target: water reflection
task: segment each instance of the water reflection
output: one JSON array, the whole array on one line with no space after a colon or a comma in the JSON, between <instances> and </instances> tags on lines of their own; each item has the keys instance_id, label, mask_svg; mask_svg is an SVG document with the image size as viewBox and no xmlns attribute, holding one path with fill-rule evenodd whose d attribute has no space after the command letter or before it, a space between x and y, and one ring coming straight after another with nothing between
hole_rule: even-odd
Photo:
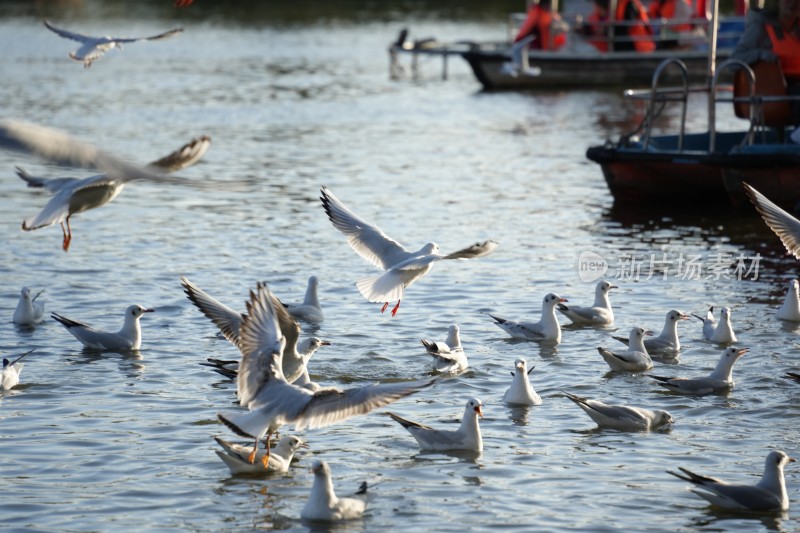
<instances>
[{"instance_id":1,"label":"water reflection","mask_svg":"<svg viewBox=\"0 0 800 533\"><path fill-rule=\"evenodd\" d=\"M755 530L756 526L760 524L766 531L784 532L788 531L783 525L783 521L788 520L789 516L787 512L771 514L763 514L744 511L738 512L720 509L708 505L705 509L705 514L692 518L687 525L692 528L711 526L716 526L727 530L733 527Z\"/></svg>"}]
</instances>

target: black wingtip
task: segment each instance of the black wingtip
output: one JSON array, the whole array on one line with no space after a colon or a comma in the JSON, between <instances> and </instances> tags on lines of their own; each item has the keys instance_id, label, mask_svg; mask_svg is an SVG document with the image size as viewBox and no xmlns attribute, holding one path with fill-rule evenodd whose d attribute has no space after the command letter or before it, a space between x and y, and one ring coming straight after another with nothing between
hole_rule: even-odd
<instances>
[{"instance_id":1,"label":"black wingtip","mask_svg":"<svg viewBox=\"0 0 800 533\"><path fill-rule=\"evenodd\" d=\"M244 431L231 421L221 414L218 414L217 417L219 420L221 422L232 431L241 437L250 439L254 439L255 437Z\"/></svg>"},{"instance_id":2,"label":"black wingtip","mask_svg":"<svg viewBox=\"0 0 800 533\"><path fill-rule=\"evenodd\" d=\"M365 481L360 484L359 489L356 493L357 494L362 495L367 493L368 485L366 481Z\"/></svg>"}]
</instances>

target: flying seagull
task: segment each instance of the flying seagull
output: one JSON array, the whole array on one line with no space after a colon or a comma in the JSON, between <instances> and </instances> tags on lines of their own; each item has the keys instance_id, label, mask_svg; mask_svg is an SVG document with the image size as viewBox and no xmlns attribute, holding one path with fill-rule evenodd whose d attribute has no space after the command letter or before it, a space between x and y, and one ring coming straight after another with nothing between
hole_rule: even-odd
<instances>
[{"instance_id":1,"label":"flying seagull","mask_svg":"<svg viewBox=\"0 0 800 533\"><path fill-rule=\"evenodd\" d=\"M183 28L176 28L160 34L148 37L128 38L113 37L109 36L93 37L61 29L54 26L46 20L43 20L44 25L59 36L79 42L82 45L75 51L69 53L69 57L77 61L82 61L85 68L91 67L92 62L100 58L109 50L115 48L122 49L122 43L130 43L140 41L146 41L164 39L183 32Z\"/></svg>"}]
</instances>

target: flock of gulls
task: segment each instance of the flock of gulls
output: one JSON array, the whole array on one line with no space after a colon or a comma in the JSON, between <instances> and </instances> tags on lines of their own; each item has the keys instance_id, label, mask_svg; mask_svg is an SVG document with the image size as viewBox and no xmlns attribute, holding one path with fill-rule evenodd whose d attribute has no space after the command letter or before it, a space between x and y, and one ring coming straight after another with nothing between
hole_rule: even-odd
<instances>
[{"instance_id":1,"label":"flock of gulls","mask_svg":"<svg viewBox=\"0 0 800 533\"><path fill-rule=\"evenodd\" d=\"M243 309L234 309L216 299L184 276L179 279L187 298L239 352L239 357L228 360L210 359L203 364L235 382L238 408L218 413L217 419L234 434L248 440L241 445L214 435L219 447L215 452L233 474L259 475L288 472L296 451L309 446L297 435L282 435L273 446L272 439L285 425L297 431L323 427L367 413L435 385L438 380L464 372L469 367L457 323L450 326L446 340L420 340L438 375L432 378L339 389L312 382L307 366L315 352L330 343L315 337L301 339L301 322L316 324L324 320L316 276L311 276L303 303L285 304L261 281L250 291ZM200 137L145 167L125 161L59 131L21 121L0 119L0 147L31 153L66 166L96 170L99 174L84 179L35 177L19 166L16 173L28 186L46 190L53 196L39 213L22 220L24 232L59 224L63 231L62 249L68 252L72 239L71 216L110 203L129 181L183 182L168 174L189 167L201 159L211 144L210 137ZM439 260L482 258L494 252L498 245L490 239L451 253L443 253L433 241L411 251L354 212L326 187L320 189L321 210L360 257L379 269L380 274L355 281L356 290L366 299L397 315L407 288L427 274ZM693 315L701 322L704 339L721 347L718 363L709 375L689 377L653 375L653 357L675 358L681 349L677 325L694 317L673 309L666 313L662 331L657 335L637 325L613 347L598 347L599 355L613 372L647 372L653 383L674 393L701 396L728 391L734 386L733 365L749 351L737 346L729 308L723 307L717 319L711 307L705 316ZM790 507L782 468L795 460L780 450L769 451L762 479L754 485L733 484L683 469L669 473L691 484L695 492L714 506L730 509L765 512L785 511ZM563 341L559 314L577 327L604 328L616 321L608 293L617 287L605 280L596 284L593 305L580 307L552 292L544 296L539 321L513 320L490 314L490 319L511 337L555 345ZM478 398L468 398L458 429L432 428L388 411L386 415L406 429L422 450L482 452L483 444L479 421L483 414L483 402ZM323 461L313 461L314 482L300 518L309 520L336 521L361 518L372 495L365 482L349 498L335 496L330 465ZM127 307L120 331L104 331L54 312L50 315L89 350L138 351L142 343L141 318L154 310L134 304ZM668 411L608 403L561 391L599 426L630 431L647 431L676 422ZM755 207L793 255L800 258L800 222L749 186L745 187ZM45 21L45 27L82 45L69 56L88 67L107 51L133 41L163 39L183 31L179 28L146 38L90 37L60 29ZM525 359L517 359L503 401L511 405L534 406L543 403L529 380L530 369ZM12 319L17 325L33 328L46 319L42 295L24 287ZM800 323L800 298L797 280L792 281L776 318ZM32 350L11 361L4 358L0 386L5 391L19 385L24 359ZM784 377L800 383L800 374L788 371Z\"/></svg>"}]
</instances>

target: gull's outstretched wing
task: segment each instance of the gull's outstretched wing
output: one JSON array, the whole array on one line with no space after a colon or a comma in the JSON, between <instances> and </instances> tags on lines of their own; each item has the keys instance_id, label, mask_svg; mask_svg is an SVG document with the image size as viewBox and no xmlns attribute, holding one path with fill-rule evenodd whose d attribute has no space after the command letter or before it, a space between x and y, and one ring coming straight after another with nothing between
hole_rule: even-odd
<instances>
[{"instance_id":1,"label":"gull's outstretched wing","mask_svg":"<svg viewBox=\"0 0 800 533\"><path fill-rule=\"evenodd\" d=\"M96 38L58 28L54 26L46 20L43 20L43 24L49 29L58 35L62 37L76 41L81 43L85 43L96 40Z\"/></svg>"},{"instance_id":2,"label":"gull's outstretched wing","mask_svg":"<svg viewBox=\"0 0 800 533\"><path fill-rule=\"evenodd\" d=\"M388 269L413 256L403 246L388 236L379 228L357 216L325 187L322 187L320 199L333 226L345 235L349 244L361 257L379 268Z\"/></svg>"},{"instance_id":3,"label":"gull's outstretched wing","mask_svg":"<svg viewBox=\"0 0 800 533\"><path fill-rule=\"evenodd\" d=\"M743 187L748 195L750 199L767 224L780 239L789 253L800 259L800 221L789 213L779 207L747 183L742 183Z\"/></svg>"}]
</instances>

